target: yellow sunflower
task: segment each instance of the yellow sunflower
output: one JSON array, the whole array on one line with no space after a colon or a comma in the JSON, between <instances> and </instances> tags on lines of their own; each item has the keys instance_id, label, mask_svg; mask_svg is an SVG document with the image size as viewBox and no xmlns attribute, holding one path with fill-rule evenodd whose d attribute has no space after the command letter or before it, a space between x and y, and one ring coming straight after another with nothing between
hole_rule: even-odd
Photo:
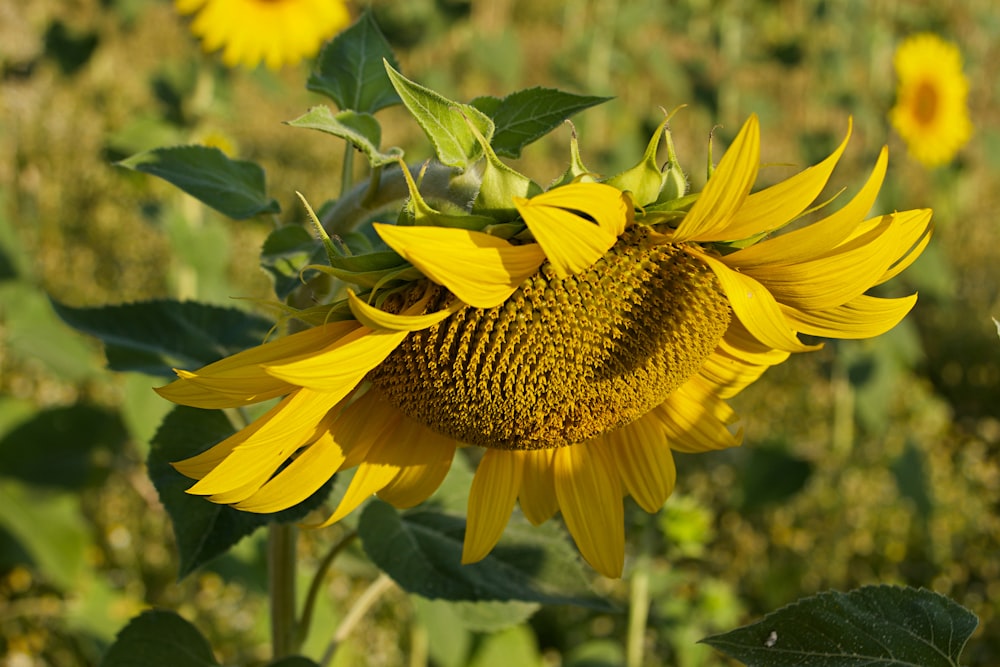
<instances>
[{"instance_id":1,"label":"yellow sunflower","mask_svg":"<svg viewBox=\"0 0 1000 667\"><path fill-rule=\"evenodd\" d=\"M278 69L287 64L293 64L315 54L323 42L345 27L351 18L343 0L175 0L175 8L182 14L196 14L191 26L192 32L202 39L205 51L209 52L223 49L222 60L230 68L241 64L254 69L262 60L270 69Z\"/></svg>"},{"instance_id":2,"label":"yellow sunflower","mask_svg":"<svg viewBox=\"0 0 1000 667\"><path fill-rule=\"evenodd\" d=\"M961 54L956 46L930 33L923 33L909 37L897 49L894 60L898 80L896 105L890 112L890 120L906 143L912 156L926 166L936 166L949 162L971 137L972 127L967 108L968 83L963 73Z\"/></svg>"},{"instance_id":3,"label":"yellow sunflower","mask_svg":"<svg viewBox=\"0 0 1000 667\"><path fill-rule=\"evenodd\" d=\"M420 504L440 485L459 446L477 446L482 452L470 491L463 563L483 559L496 544L516 504L536 526L560 512L583 557L598 571L614 578L622 573L624 557L623 496L630 495L646 512L656 512L675 488L674 451L689 453L733 447L742 441L733 410L725 402L793 352L815 349L796 334L853 339L878 335L893 327L912 307L917 296L886 300L865 293L901 272L927 246L931 211L908 211L865 219L886 174L887 154L884 148L868 181L844 207L818 222L766 240L760 240L803 214L824 187L848 140L824 161L772 187L750 195L759 164L759 121L749 118L698 197L636 207L631 194L607 183L574 181L529 198L514 198L517 220L478 231L453 226L374 224L379 237L410 265L399 288L362 298L350 291L345 305L324 312L337 318L192 371L158 391L173 402L203 408L232 408L280 397L281 401L250 425L201 454L175 464L180 472L198 481L188 491L251 512L276 512L304 500L337 472L354 470L347 492L322 526L338 521L374 494L400 509Z\"/></svg>"}]
</instances>

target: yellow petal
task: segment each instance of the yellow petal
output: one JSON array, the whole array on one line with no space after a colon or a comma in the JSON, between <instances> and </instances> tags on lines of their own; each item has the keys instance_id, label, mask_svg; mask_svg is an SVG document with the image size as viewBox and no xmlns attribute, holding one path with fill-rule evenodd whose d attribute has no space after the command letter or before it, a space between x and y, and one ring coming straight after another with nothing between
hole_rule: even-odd
<instances>
[{"instance_id":1,"label":"yellow petal","mask_svg":"<svg viewBox=\"0 0 1000 667\"><path fill-rule=\"evenodd\" d=\"M349 306L352 313L361 324L373 330L388 331L400 331L411 332L426 329L442 321L465 306L461 301L456 300L445 309L437 312L423 315L403 314L392 314L369 305L357 297L353 291L348 289ZM429 291L428 294L406 311L420 312L426 304L430 295Z\"/></svg>"},{"instance_id":2,"label":"yellow petal","mask_svg":"<svg viewBox=\"0 0 1000 667\"><path fill-rule=\"evenodd\" d=\"M732 218L744 203L756 179L759 163L760 144L759 123L756 115L751 115L742 128L687 214L673 234L674 241L717 241L734 240L728 231Z\"/></svg>"},{"instance_id":3,"label":"yellow petal","mask_svg":"<svg viewBox=\"0 0 1000 667\"><path fill-rule=\"evenodd\" d=\"M657 512L672 492L676 481L676 471L673 459L662 424L656 417L649 414L604 436L614 451L614 459L617 463L625 489L644 510L650 513Z\"/></svg>"},{"instance_id":4,"label":"yellow petal","mask_svg":"<svg viewBox=\"0 0 1000 667\"><path fill-rule=\"evenodd\" d=\"M888 157L887 149L883 148L867 182L852 200L842 208L820 221L764 241L727 255L727 261L731 266L747 268L760 265L777 264L790 264L805 261L829 251L849 237L860 221L864 220L875 201L885 176Z\"/></svg>"},{"instance_id":5,"label":"yellow petal","mask_svg":"<svg viewBox=\"0 0 1000 667\"><path fill-rule=\"evenodd\" d=\"M773 186L749 195L743 204L733 215L729 225L725 231L728 240L736 240L748 238L764 232L770 232L783 226L800 214L819 196L843 153L851 134L851 124L849 124L846 136L840 145L831 155L821 162Z\"/></svg>"},{"instance_id":6,"label":"yellow petal","mask_svg":"<svg viewBox=\"0 0 1000 667\"><path fill-rule=\"evenodd\" d=\"M612 454L606 442L597 440L560 447L556 450L554 458L555 490L567 526L585 560L600 573L608 577L616 578L621 576L624 562L624 515L620 477Z\"/></svg>"},{"instance_id":7,"label":"yellow petal","mask_svg":"<svg viewBox=\"0 0 1000 667\"><path fill-rule=\"evenodd\" d=\"M430 429L411 419L404 417L392 435L398 447L409 450L412 454L411 462L402 468L398 474L382 489L378 492L379 497L397 508L407 508L412 507L426 500L440 485L450 468L456 449L456 442L451 438Z\"/></svg>"},{"instance_id":8,"label":"yellow petal","mask_svg":"<svg viewBox=\"0 0 1000 667\"><path fill-rule=\"evenodd\" d=\"M932 236L931 209L900 212L893 215L902 229L898 248L905 249L901 256L874 284L878 285L884 283L899 274L916 260L927 246Z\"/></svg>"},{"instance_id":9,"label":"yellow petal","mask_svg":"<svg viewBox=\"0 0 1000 667\"><path fill-rule=\"evenodd\" d=\"M673 392L667 400L652 412L661 422L668 435L671 450L687 453L696 453L722 449L741 445L743 431L731 432L728 426L736 421L737 416L730 406L721 399L699 378L695 377Z\"/></svg>"},{"instance_id":10,"label":"yellow petal","mask_svg":"<svg viewBox=\"0 0 1000 667\"><path fill-rule=\"evenodd\" d=\"M511 514L522 481L524 452L491 448L486 450L478 466L471 486L468 504L467 523L463 546L462 564L478 562L491 551L501 536Z\"/></svg>"},{"instance_id":11,"label":"yellow petal","mask_svg":"<svg viewBox=\"0 0 1000 667\"><path fill-rule=\"evenodd\" d=\"M839 307L817 311L806 311L787 306L781 306L786 318L804 333L817 336L846 339L868 338L880 335L893 328L911 310L917 299L915 294L908 297L889 299L878 298L866 295L859 296Z\"/></svg>"},{"instance_id":12,"label":"yellow petal","mask_svg":"<svg viewBox=\"0 0 1000 667\"><path fill-rule=\"evenodd\" d=\"M379 365L408 335L408 331L374 331L366 327L360 327L328 347L295 361L264 366L268 373L291 384L327 392L351 391L369 371Z\"/></svg>"},{"instance_id":13,"label":"yellow petal","mask_svg":"<svg viewBox=\"0 0 1000 667\"><path fill-rule=\"evenodd\" d=\"M208 409L239 407L280 396L290 392L295 387L265 372L262 365L296 357L324 347L356 328L358 324L351 322L335 322L290 335L238 353L208 365L195 372L177 371L181 379L155 390L162 396L175 403Z\"/></svg>"},{"instance_id":14,"label":"yellow petal","mask_svg":"<svg viewBox=\"0 0 1000 667\"><path fill-rule=\"evenodd\" d=\"M540 525L553 516L558 509L558 500L555 494L553 466L555 449L538 449L523 452L523 479L518 498L521 509L526 518L534 525Z\"/></svg>"},{"instance_id":15,"label":"yellow petal","mask_svg":"<svg viewBox=\"0 0 1000 667\"><path fill-rule=\"evenodd\" d=\"M726 294L734 313L750 333L761 342L772 348L794 352L798 352L818 349L818 346L809 346L801 343L782 314L777 302L770 292L753 278L734 271L721 261L688 247L688 252L702 260L713 270Z\"/></svg>"},{"instance_id":16,"label":"yellow petal","mask_svg":"<svg viewBox=\"0 0 1000 667\"><path fill-rule=\"evenodd\" d=\"M374 228L387 244L431 280L447 288L463 302L478 308L491 308L505 301L525 279L535 273L546 257L538 244L512 245L505 240L485 233L460 229L425 226L404 227L375 223Z\"/></svg>"},{"instance_id":17,"label":"yellow petal","mask_svg":"<svg viewBox=\"0 0 1000 667\"><path fill-rule=\"evenodd\" d=\"M335 441L331 433L326 431L287 466L262 486L259 490L234 506L238 509L251 512L268 513L284 510L306 499L327 482L344 462L344 451Z\"/></svg>"},{"instance_id":18,"label":"yellow petal","mask_svg":"<svg viewBox=\"0 0 1000 667\"><path fill-rule=\"evenodd\" d=\"M732 397L757 380L765 370L786 360L789 356L789 351L775 350L762 344L750 335L738 320L733 321L716 350L705 359L698 375L704 378L714 387L714 393L723 399Z\"/></svg>"}]
</instances>

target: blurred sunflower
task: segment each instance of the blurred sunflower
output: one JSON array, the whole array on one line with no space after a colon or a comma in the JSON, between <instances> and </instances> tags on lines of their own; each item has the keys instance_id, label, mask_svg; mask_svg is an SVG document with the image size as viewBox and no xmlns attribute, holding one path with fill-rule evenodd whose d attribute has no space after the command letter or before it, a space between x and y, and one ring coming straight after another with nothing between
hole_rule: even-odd
<instances>
[{"instance_id":1,"label":"blurred sunflower","mask_svg":"<svg viewBox=\"0 0 1000 667\"><path fill-rule=\"evenodd\" d=\"M175 7L180 14L196 14L191 25L192 32L202 39L204 49L208 52L223 49L222 60L228 67L245 66L254 69L262 60L270 69L278 69L284 65L296 63L315 54L323 42L345 27L351 19L343 0L175 0Z\"/></svg>"},{"instance_id":2,"label":"blurred sunflower","mask_svg":"<svg viewBox=\"0 0 1000 667\"><path fill-rule=\"evenodd\" d=\"M530 198L513 197L516 220L476 230L424 219L412 225L374 224L379 237L408 264L396 270L397 287L363 299L348 291L346 304L299 314L317 325L190 372L178 371L179 379L158 391L173 402L203 408L232 408L283 396L281 401L245 429L175 467L198 482L188 491L251 512L275 512L305 500L336 472L355 469L345 495L323 526L340 520L373 494L402 509L422 502L441 484L459 445L478 446L483 452L470 491L463 563L485 558L500 537L516 502L536 526L560 511L585 560L606 576L621 576L624 558L623 495L630 495L645 511L656 512L672 492L676 476L672 452L701 452L739 445L743 431L732 428L737 418L725 401L794 352L815 349L796 334L856 339L881 334L897 324L917 298L879 299L865 292L898 274L922 252L930 236L930 211L909 211L866 219L886 172L887 154L884 148L866 185L842 209L813 224L763 241L764 237L800 216L822 191L848 140L824 161L772 187L750 194L759 166L759 121L749 118L700 194L657 203L663 182L649 189L627 174L603 183L583 175ZM411 180L411 206L426 206ZM646 153L655 157L659 132Z\"/></svg>"},{"instance_id":3,"label":"blurred sunflower","mask_svg":"<svg viewBox=\"0 0 1000 667\"><path fill-rule=\"evenodd\" d=\"M889 114L891 122L905 141L912 156L926 166L937 166L949 162L971 137L972 127L967 108L968 83L962 71L962 57L957 47L929 32L908 37L896 50L894 63L898 79L896 104Z\"/></svg>"}]
</instances>

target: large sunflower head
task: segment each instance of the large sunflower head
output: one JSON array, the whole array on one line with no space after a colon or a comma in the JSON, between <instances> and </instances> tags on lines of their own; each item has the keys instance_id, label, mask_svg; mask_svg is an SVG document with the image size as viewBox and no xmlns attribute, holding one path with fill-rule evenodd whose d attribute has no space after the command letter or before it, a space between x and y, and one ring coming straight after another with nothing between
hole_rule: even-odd
<instances>
[{"instance_id":1,"label":"large sunflower head","mask_svg":"<svg viewBox=\"0 0 1000 667\"><path fill-rule=\"evenodd\" d=\"M439 487L459 446L474 446L481 454L470 493L463 560L482 559L496 544L516 503L535 525L560 512L585 559L606 576L620 576L624 558L624 494L650 513L658 510L673 490L676 476L672 452L700 452L735 446L742 440L727 400L791 353L815 349L798 337L868 338L890 329L912 308L916 296L885 300L866 293L901 272L929 242L930 211L910 211L866 218L886 173L884 148L867 183L843 207L814 223L780 235L772 234L804 213L824 188L847 143L847 137L828 159L753 195L760 150L758 120L750 117L700 193L686 194L673 157L665 171L654 160L664 129L657 132L643 161L617 177L602 182L576 161L567 176L545 192L487 154L488 169L471 211L433 209L406 168L410 196L396 224L373 224L377 246L362 254L331 253L327 272L350 284L343 300L297 313L311 327L180 376L159 392L176 403L206 408L236 407L281 397L281 401L245 429L175 467L197 481L189 491L251 512L274 512L301 502L339 471L355 470L347 491L323 526L340 520L374 493L397 507L416 506ZM502 201L500 180L518 192Z\"/></svg>"},{"instance_id":2,"label":"large sunflower head","mask_svg":"<svg viewBox=\"0 0 1000 667\"><path fill-rule=\"evenodd\" d=\"M890 120L906 143L911 154L925 166L936 166L948 163L969 139L972 133L967 104L968 82L962 71L962 57L957 47L931 33L921 33L908 38L897 49L894 60L898 81L896 104L890 112Z\"/></svg>"},{"instance_id":3,"label":"large sunflower head","mask_svg":"<svg viewBox=\"0 0 1000 667\"><path fill-rule=\"evenodd\" d=\"M205 52L211 52L221 49L223 63L230 67L241 65L252 68L263 62L272 70L296 63L315 54L323 42L348 25L350 17L343 0L175 0L175 8L182 14L195 14L191 27L192 33L201 38Z\"/></svg>"}]
</instances>

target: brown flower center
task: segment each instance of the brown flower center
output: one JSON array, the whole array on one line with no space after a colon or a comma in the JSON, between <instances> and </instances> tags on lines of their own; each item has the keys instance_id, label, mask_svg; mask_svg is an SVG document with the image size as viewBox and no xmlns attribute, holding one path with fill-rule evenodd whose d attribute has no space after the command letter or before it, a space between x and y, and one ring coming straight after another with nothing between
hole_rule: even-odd
<instances>
[{"instance_id":1,"label":"brown flower center","mask_svg":"<svg viewBox=\"0 0 1000 667\"><path fill-rule=\"evenodd\" d=\"M654 245L644 227L632 227L615 246L587 271L564 279L555 278L546 264L502 305L489 309L464 308L436 326L412 333L368 378L403 413L458 440L487 447L522 450L557 447L586 440L634 421L664 400L699 369L727 329L731 316L729 304L711 271L677 245ZM438 310L453 297L441 288L428 310Z\"/></svg>"},{"instance_id":2,"label":"brown flower center","mask_svg":"<svg viewBox=\"0 0 1000 667\"><path fill-rule=\"evenodd\" d=\"M914 97L914 115L918 123L925 126L929 125L934 121L937 116L939 101L939 96L937 88L930 82L926 81L922 81L917 88Z\"/></svg>"}]
</instances>

